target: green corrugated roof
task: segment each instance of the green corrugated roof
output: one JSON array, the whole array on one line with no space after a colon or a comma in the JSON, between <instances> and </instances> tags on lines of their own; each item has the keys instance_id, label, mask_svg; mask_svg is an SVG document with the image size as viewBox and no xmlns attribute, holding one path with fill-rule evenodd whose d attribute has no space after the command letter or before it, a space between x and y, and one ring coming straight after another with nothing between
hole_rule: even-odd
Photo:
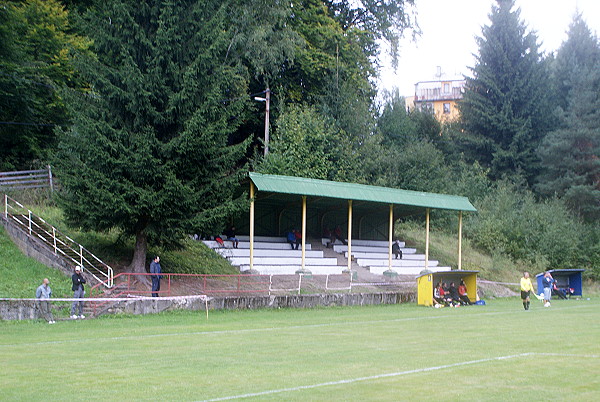
<instances>
[{"instance_id":1,"label":"green corrugated roof","mask_svg":"<svg viewBox=\"0 0 600 402\"><path fill-rule=\"evenodd\" d=\"M466 197L433 193L422 192L351 183L347 183L305 178L263 174L250 172L249 176L259 192L267 192L283 194L311 196L389 204L410 206L414 207L477 212L476 208L472 205Z\"/></svg>"}]
</instances>

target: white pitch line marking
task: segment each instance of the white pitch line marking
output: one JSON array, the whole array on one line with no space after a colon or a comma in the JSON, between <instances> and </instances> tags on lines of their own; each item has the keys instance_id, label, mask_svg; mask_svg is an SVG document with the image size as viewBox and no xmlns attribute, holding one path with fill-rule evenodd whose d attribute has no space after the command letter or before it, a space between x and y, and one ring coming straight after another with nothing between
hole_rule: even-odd
<instances>
[{"instance_id":1,"label":"white pitch line marking","mask_svg":"<svg viewBox=\"0 0 600 402\"><path fill-rule=\"evenodd\" d=\"M308 385L278 389L259 392L236 395L218 398L204 400L203 402L212 402L239 399L263 396L281 393L299 391L307 389L312 389L322 387L346 384L351 384L356 382L376 380L384 378L404 376L405 375L422 373L469 365L471 365L488 362L506 360L531 356L535 355L544 356L576 357L599 358L600 356L596 355L579 355L551 353L540 353L530 352L511 355L487 358L469 361L450 364L410 370L392 373L388 373L370 376L354 378Z\"/></svg>"}]
</instances>

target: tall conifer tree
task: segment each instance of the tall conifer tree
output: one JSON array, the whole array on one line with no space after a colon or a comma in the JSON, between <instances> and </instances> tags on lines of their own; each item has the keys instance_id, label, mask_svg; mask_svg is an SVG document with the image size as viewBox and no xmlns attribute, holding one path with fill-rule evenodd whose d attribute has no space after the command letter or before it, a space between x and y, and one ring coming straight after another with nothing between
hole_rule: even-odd
<instances>
[{"instance_id":1,"label":"tall conifer tree","mask_svg":"<svg viewBox=\"0 0 600 402\"><path fill-rule=\"evenodd\" d=\"M478 37L479 53L476 58L476 65L472 68L473 78L467 78L466 92L460 107L465 129L464 143L465 153L473 159L488 167L493 178L519 173L524 175L528 182L532 183L539 169L539 161L535 151L544 134L554 125L549 103L548 88L549 83L546 65L539 50L536 35L528 30L520 18L520 9L513 10L514 0L498 0L490 15L490 24L482 28L482 37Z\"/></svg>"},{"instance_id":2,"label":"tall conifer tree","mask_svg":"<svg viewBox=\"0 0 600 402\"><path fill-rule=\"evenodd\" d=\"M153 1L106 1L85 15L87 33L93 40L97 58L82 57L77 64L93 90L87 97L70 97L69 102L74 122L72 129L63 132L57 163L63 189L62 200L68 220L84 228L100 230L114 228L135 237L135 248L130 270L144 273L148 243L174 245L192 230L208 232L221 229L227 216L244 205L243 200L233 198L240 179L240 161L245 150L245 144L230 144L229 139L237 127L235 117L243 110L247 92L246 72L239 61L228 54L232 37L228 21L229 3L218 0Z\"/></svg>"},{"instance_id":3,"label":"tall conifer tree","mask_svg":"<svg viewBox=\"0 0 600 402\"><path fill-rule=\"evenodd\" d=\"M583 18L582 14L576 14L572 22L569 27L567 40L561 46L558 51L552 66L552 78L555 84L557 104L565 111L569 104L569 97L577 95L572 92L574 86L577 86L583 76L600 63L600 47L597 39L592 33Z\"/></svg>"},{"instance_id":4,"label":"tall conifer tree","mask_svg":"<svg viewBox=\"0 0 600 402\"><path fill-rule=\"evenodd\" d=\"M588 222L597 222L600 217L600 42L591 32L580 15L576 15L570 27L568 39L564 42L558 52L555 62L555 81L559 100L564 111L561 115L560 128L548 134L540 146L539 151L543 170L538 179L536 188L542 195L562 197L572 209Z\"/></svg>"}]
</instances>

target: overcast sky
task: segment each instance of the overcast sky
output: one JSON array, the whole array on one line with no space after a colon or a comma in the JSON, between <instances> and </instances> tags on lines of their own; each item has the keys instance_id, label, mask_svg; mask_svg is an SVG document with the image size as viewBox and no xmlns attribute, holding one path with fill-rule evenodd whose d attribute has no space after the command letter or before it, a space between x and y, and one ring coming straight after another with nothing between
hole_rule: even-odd
<instances>
[{"instance_id":1,"label":"overcast sky","mask_svg":"<svg viewBox=\"0 0 600 402\"><path fill-rule=\"evenodd\" d=\"M414 94L414 84L419 81L434 80L438 65L447 78L469 74L468 66L474 66L473 53L477 53L478 49L475 40L475 36L481 36L481 26L490 24L488 15L495 0L416 0L417 19L423 34L413 43L407 39L402 44L398 70L394 72L387 61L383 60L379 88L384 89L399 88L402 95L409 96ZM590 28L597 36L600 32L600 0L517 0L515 5L521 9L521 18L530 30L536 31L543 51L547 53L554 52L567 37L566 33L577 8Z\"/></svg>"}]
</instances>

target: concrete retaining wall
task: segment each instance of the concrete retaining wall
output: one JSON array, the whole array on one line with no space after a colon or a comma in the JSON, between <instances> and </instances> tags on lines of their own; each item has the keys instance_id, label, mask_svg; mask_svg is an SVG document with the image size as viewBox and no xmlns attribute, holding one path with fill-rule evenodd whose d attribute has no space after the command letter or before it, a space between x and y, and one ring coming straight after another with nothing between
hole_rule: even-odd
<instances>
[{"instance_id":1,"label":"concrete retaining wall","mask_svg":"<svg viewBox=\"0 0 600 402\"><path fill-rule=\"evenodd\" d=\"M222 297L211 299L208 303L208 308L212 310L225 310L275 308L308 308L334 306L354 306L411 303L416 302L416 293L347 293L341 294L289 295ZM206 303L197 297L177 297L175 298L133 299L125 301L121 301L106 307L99 311L100 314L117 314L121 313L134 314L151 314L174 310L205 310ZM0 300L0 320L23 320L39 318L39 311L36 301L28 300ZM55 301L55 308L59 305L66 305Z\"/></svg>"}]
</instances>

